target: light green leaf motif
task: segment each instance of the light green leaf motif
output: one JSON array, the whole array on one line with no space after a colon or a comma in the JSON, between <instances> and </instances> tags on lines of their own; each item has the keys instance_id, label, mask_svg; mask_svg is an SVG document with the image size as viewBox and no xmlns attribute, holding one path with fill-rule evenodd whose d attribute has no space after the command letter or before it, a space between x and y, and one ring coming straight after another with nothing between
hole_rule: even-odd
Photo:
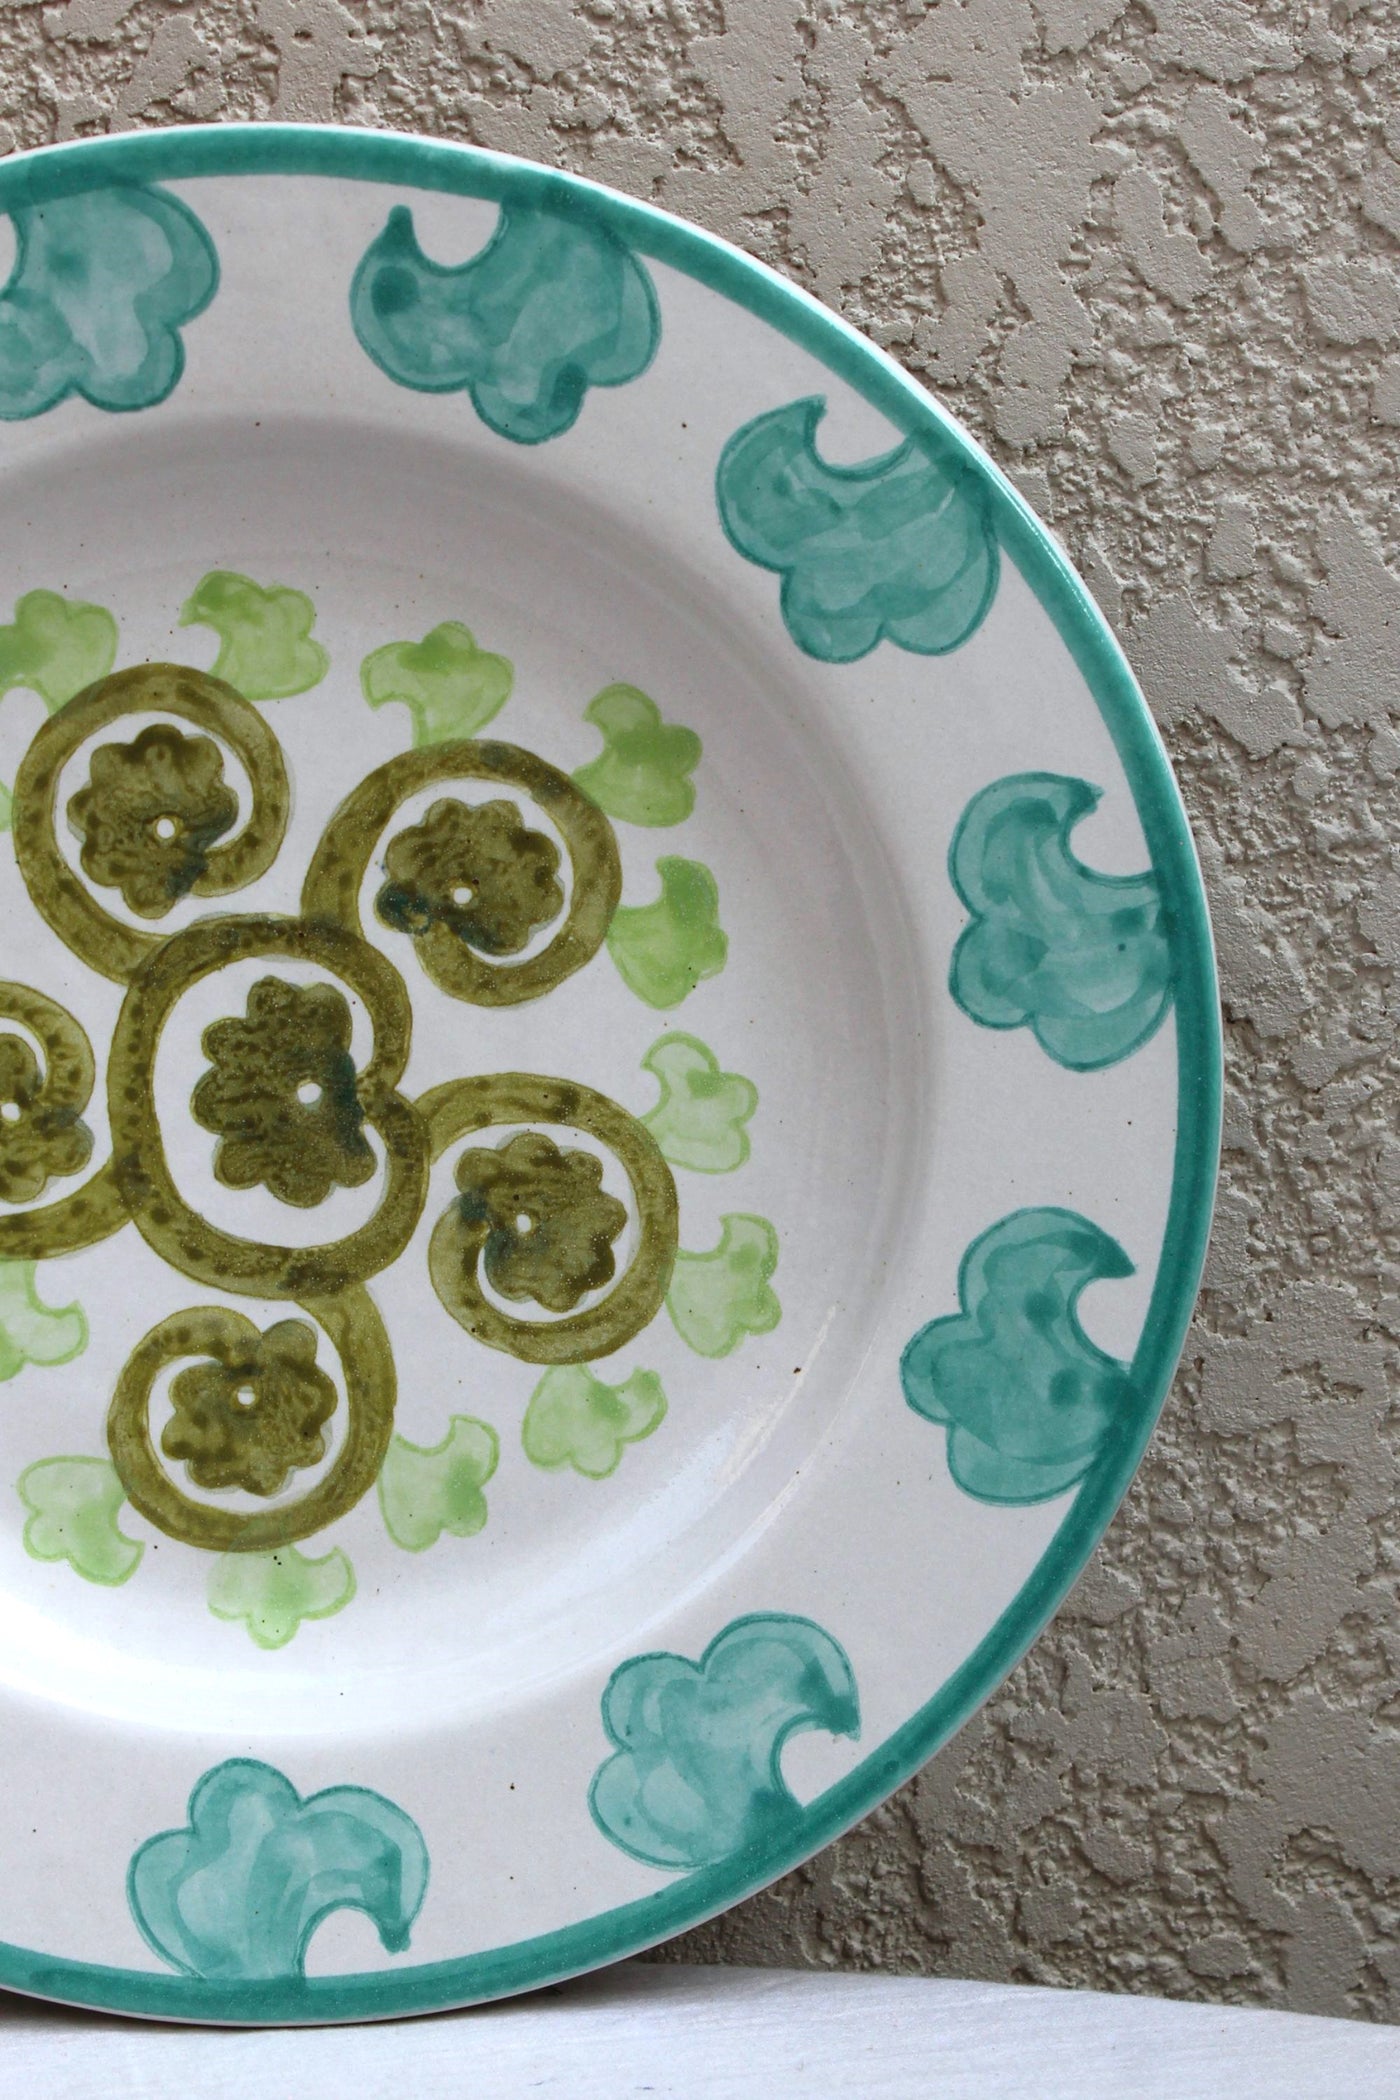
<instances>
[{"instance_id":1,"label":"light green leaf motif","mask_svg":"<svg viewBox=\"0 0 1400 2100\"><path fill-rule=\"evenodd\" d=\"M109 673L115 659L118 637L117 623L106 609L80 601L70 601L57 592L35 588L16 601L13 623L0 627L0 698L17 687L38 693L51 714L89 684ZM13 799L9 788L0 784L0 830L9 828Z\"/></svg>"},{"instance_id":2,"label":"light green leaf motif","mask_svg":"<svg viewBox=\"0 0 1400 2100\"><path fill-rule=\"evenodd\" d=\"M760 415L729 439L718 467L716 489L721 521L731 543L743 557L782 576L780 607L789 632L804 652L829 663L863 658L883 638L908 651L933 655L956 649L976 631L995 598L1000 561L987 495L976 472L923 438L911 437L888 453L854 466L832 467L818 455L815 436L827 404L813 396Z\"/></svg>"},{"instance_id":3,"label":"light green leaf motif","mask_svg":"<svg viewBox=\"0 0 1400 2100\"><path fill-rule=\"evenodd\" d=\"M309 1558L291 1544L272 1551L222 1554L214 1563L208 1585L209 1609L219 1619L244 1623L251 1638L263 1649L277 1649L292 1641L303 1621L333 1616L353 1598L356 1586L352 1565L338 1547L320 1558Z\"/></svg>"},{"instance_id":4,"label":"light green leaf motif","mask_svg":"<svg viewBox=\"0 0 1400 2100\"><path fill-rule=\"evenodd\" d=\"M19 1476L18 1494L29 1515L23 1533L24 1548L36 1561L65 1561L86 1581L116 1587L130 1578L143 1557L144 1545L123 1535L117 1520L127 1494L114 1466L108 1460L89 1457L55 1457L34 1462Z\"/></svg>"},{"instance_id":5,"label":"light green leaf motif","mask_svg":"<svg viewBox=\"0 0 1400 2100\"><path fill-rule=\"evenodd\" d=\"M667 1411L667 1400L658 1374L640 1370L618 1385L607 1385L585 1365L560 1365L547 1370L529 1401L522 1428L522 1442L527 1458L538 1467L552 1469L567 1466L590 1479L603 1479L616 1471L627 1444L643 1440L657 1430Z\"/></svg>"},{"instance_id":6,"label":"light green leaf motif","mask_svg":"<svg viewBox=\"0 0 1400 2100\"><path fill-rule=\"evenodd\" d=\"M1100 791L1080 779L1049 774L1022 774L996 781L973 798L959 822L950 853L950 878L973 918L954 951L949 987L956 1002L978 1024L999 1030L1028 1026L1050 1058L1071 1070L1090 1072L1105 1068L1139 1049L1158 1029L1173 1000L1173 960L1156 875L1106 876L1083 865L1070 848L1070 834L1100 800Z\"/></svg>"},{"instance_id":7,"label":"light green leaf motif","mask_svg":"<svg viewBox=\"0 0 1400 2100\"><path fill-rule=\"evenodd\" d=\"M696 791L689 777L703 754L700 737L683 726L665 723L655 703L638 688L615 683L594 696L584 711L584 718L602 732L604 753L573 773L575 784L612 818L642 826L661 827L683 822L693 811Z\"/></svg>"},{"instance_id":8,"label":"light green leaf motif","mask_svg":"<svg viewBox=\"0 0 1400 2100\"><path fill-rule=\"evenodd\" d=\"M671 1318L683 1340L702 1357L717 1358L730 1354L747 1335L765 1335L778 1325L782 1310L770 1283L778 1262L778 1236L765 1218L731 1213L722 1219L719 1246L704 1255L678 1251L666 1302Z\"/></svg>"},{"instance_id":9,"label":"light green leaf motif","mask_svg":"<svg viewBox=\"0 0 1400 2100\"><path fill-rule=\"evenodd\" d=\"M514 672L510 660L478 648L470 629L457 621L435 626L420 642L392 642L367 655L361 666L361 686L366 700L373 709L395 702L405 705L413 718L413 744L421 747L450 739L474 737L499 712L511 694Z\"/></svg>"},{"instance_id":10,"label":"light green leaf motif","mask_svg":"<svg viewBox=\"0 0 1400 2100\"><path fill-rule=\"evenodd\" d=\"M783 1749L792 1735L813 1729L852 1739L860 1734L859 1698L851 1663L839 1643L814 1622L796 1615L752 1614L729 1624L696 1661L664 1651L632 1658L615 1671L602 1698L602 1719L614 1752L596 1772L588 1798L595 1823L604 1836L632 1857L658 1868L689 1871L746 1855L757 1865L776 1846L789 1842L803 1813L780 1768Z\"/></svg>"},{"instance_id":11,"label":"light green leaf motif","mask_svg":"<svg viewBox=\"0 0 1400 2100\"><path fill-rule=\"evenodd\" d=\"M309 690L323 679L330 663L327 650L310 636L315 617L314 603L306 594L285 585L262 586L237 572L217 570L206 573L179 611L180 626L207 625L219 635L222 643L212 671L249 700L264 701L290 697Z\"/></svg>"},{"instance_id":12,"label":"light green leaf motif","mask_svg":"<svg viewBox=\"0 0 1400 2100\"><path fill-rule=\"evenodd\" d=\"M660 898L650 905L616 909L606 940L614 963L629 989L651 1006L665 1011L681 1003L702 980L716 975L725 967L729 941L718 921L718 889L710 870L699 862L668 856L656 862L663 889Z\"/></svg>"},{"instance_id":13,"label":"light green leaf motif","mask_svg":"<svg viewBox=\"0 0 1400 2100\"><path fill-rule=\"evenodd\" d=\"M411 211L399 204L361 261L351 291L351 320L362 349L400 386L431 392L468 390L477 413L494 432L517 443L533 444L561 435L576 422L589 387L621 385L638 377L652 360L660 336L659 309L649 275L635 256L580 199L564 215L530 205L502 204L496 229L486 247L460 266L443 266L426 258L417 243Z\"/></svg>"},{"instance_id":14,"label":"light green leaf motif","mask_svg":"<svg viewBox=\"0 0 1400 2100\"><path fill-rule=\"evenodd\" d=\"M337 1786L303 1797L277 1769L253 1759L231 1759L204 1773L190 1794L187 1824L150 1837L134 1854L127 1875L127 1900L137 1928L158 1957L178 1972L211 1981L234 1982L301 1977L311 1936L332 1912L350 1907L369 1916L387 1953L404 1952L427 1889L429 1864L426 1846L414 1820L384 1796L359 1786Z\"/></svg>"},{"instance_id":15,"label":"light green leaf motif","mask_svg":"<svg viewBox=\"0 0 1400 2100\"><path fill-rule=\"evenodd\" d=\"M1145 1404L1128 1366L1102 1352L1084 1333L1076 1313L1080 1295L1091 1282L1129 1277L1133 1267L1121 1246L1088 1219L1066 1209L1024 1209L1001 1219L971 1245L961 1263L958 1288L961 1312L930 1321L907 1345L900 1366L908 1405L930 1421L947 1425L948 1466L960 1489L982 1501L1030 1505L1061 1493L1084 1477L1108 1442L1135 1429Z\"/></svg>"},{"instance_id":16,"label":"light green leaf motif","mask_svg":"<svg viewBox=\"0 0 1400 2100\"><path fill-rule=\"evenodd\" d=\"M397 1435L392 1438L379 1476L378 1491L385 1526L394 1542L408 1551L421 1552L435 1544L444 1531L460 1539L477 1535L486 1524L488 1511L483 1488L498 1467L499 1439L490 1425L468 1416L452 1416L446 1437L435 1446L421 1447Z\"/></svg>"},{"instance_id":17,"label":"light green leaf motif","mask_svg":"<svg viewBox=\"0 0 1400 2100\"><path fill-rule=\"evenodd\" d=\"M758 1089L743 1076L722 1071L714 1054L697 1037L675 1032L658 1039L643 1057L642 1064L660 1083L661 1099L643 1120L670 1164L705 1173L727 1172L739 1167L749 1158L750 1140L746 1126L758 1104Z\"/></svg>"},{"instance_id":18,"label":"light green leaf motif","mask_svg":"<svg viewBox=\"0 0 1400 2100\"><path fill-rule=\"evenodd\" d=\"M89 684L107 675L115 660L118 642L118 624L110 612L100 606L66 598L55 591L35 588L16 601L13 623L0 627L0 696L18 687L39 693L51 714Z\"/></svg>"},{"instance_id":19,"label":"light green leaf motif","mask_svg":"<svg viewBox=\"0 0 1400 2100\"><path fill-rule=\"evenodd\" d=\"M27 1364L49 1367L65 1364L81 1353L88 1343L88 1324L80 1305L74 1304L56 1310L40 1302L35 1285L36 1264L32 1261L13 1260L0 1262L0 1382L14 1378Z\"/></svg>"},{"instance_id":20,"label":"light green leaf motif","mask_svg":"<svg viewBox=\"0 0 1400 2100\"><path fill-rule=\"evenodd\" d=\"M187 206L161 189L112 184L11 211L16 247L14 267L0 297L0 420L38 416L73 394L109 412L144 409L161 402L178 383L185 360L180 330L206 308L218 284L217 256L205 228Z\"/></svg>"}]
</instances>

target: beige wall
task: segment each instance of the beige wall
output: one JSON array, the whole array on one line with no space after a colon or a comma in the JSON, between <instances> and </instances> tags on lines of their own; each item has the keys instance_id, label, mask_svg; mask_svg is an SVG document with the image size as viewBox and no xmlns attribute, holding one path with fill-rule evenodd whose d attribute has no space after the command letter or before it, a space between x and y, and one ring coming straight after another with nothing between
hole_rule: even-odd
<instances>
[{"instance_id":1,"label":"beige wall","mask_svg":"<svg viewBox=\"0 0 1400 2100\"><path fill-rule=\"evenodd\" d=\"M1400 903L1400 12L1395 0L940 0L454 0L75 1L47 7L0 0L0 122L18 147L136 123L269 115L417 128L559 162L689 214L799 277L941 390L1064 537L1125 640L1169 736L1200 839L1217 916L1231 1064L1224 1188L1206 1296L1162 1431L1106 1547L1058 1622L978 1723L895 1801L807 1870L671 1950L677 1957L856 1964L1258 2001L1400 2018L1400 1624L1395 1585L1400 1430L1390 1404L1400 1334L1400 1142L1395 1095Z\"/></svg>"}]
</instances>

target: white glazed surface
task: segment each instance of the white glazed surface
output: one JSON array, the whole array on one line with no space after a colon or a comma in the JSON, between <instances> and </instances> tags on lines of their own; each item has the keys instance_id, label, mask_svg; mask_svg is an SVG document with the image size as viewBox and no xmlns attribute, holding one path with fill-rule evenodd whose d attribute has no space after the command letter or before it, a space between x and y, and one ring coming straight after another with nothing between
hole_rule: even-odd
<instances>
[{"instance_id":1,"label":"white glazed surface","mask_svg":"<svg viewBox=\"0 0 1400 2100\"><path fill-rule=\"evenodd\" d=\"M777 615L775 580L727 544L713 502L715 459L740 423L806 394L827 398L821 452L834 466L890 450L901 434L806 351L671 267L651 264L664 322L655 362L629 386L593 389L575 427L545 446L505 446L454 396L391 387L354 341L345 288L402 189L312 177L172 181L216 244L222 280L212 315L187 327L184 378L155 414L96 420L77 400L3 431L6 510L25 525L7 560L7 592L61 586L118 613L121 661L213 661L213 637L174 624L198 575L218 566L308 592L332 667L315 691L267 706L294 777L293 820L276 866L237 907L292 912L308 857L339 797L408 742L401 711L364 708L355 671L370 649L455 618L515 664L515 694L491 729L571 770L597 749L581 707L609 681L637 683L703 739L698 808L679 844L715 870L731 944L728 967L664 1019L630 1000L603 958L536 1007L480 1011L417 996L409 1094L461 1073L527 1069L584 1080L643 1114L653 1098L640 1057L667 1024L695 1030L760 1090L751 1162L717 1188L682 1174L682 1245L712 1246L722 1211L759 1211L779 1227L781 1326L715 1363L690 1355L661 1323L622 1356L663 1373L671 1413L604 1483L526 1467L517 1428L537 1372L468 1343L434 1305L423 1256L450 1180L442 1167L414 1243L373 1289L395 1345L401 1433L429 1444L458 1410L499 1427L503 1454L483 1535L406 1557L385 1538L372 1496L315 1544L348 1553L359 1585L352 1605L268 1654L204 1610L202 1557L124 1511L123 1527L149 1547L139 1582L98 1591L23 1553L18 1521L0 1530L6 1632L0 1671L9 1778L0 1813L0 1938L65 1960L152 1969L125 1904L124 1866L143 1840L178 1823L201 1771L252 1755L313 1790L347 1783L381 1792L417 1822L433 1863L408 1962L450 1961L577 1924L657 1890L658 1870L603 1842L586 1809L589 1781L607 1751L597 1706L611 1670L644 1650L694 1655L748 1612L797 1613L827 1630L851 1659L861 1696L860 1742L806 1733L785 1750L782 1777L804 1803L851 1772L971 1657L1034 1574L1075 1498L1002 1506L963 1494L946 1470L943 1432L902 1404L899 1351L925 1320L957 1310L959 1260L1007 1212L1050 1205L1094 1219L1124 1247L1134 1273L1085 1295L1084 1329L1112 1357L1132 1357L1158 1274L1177 1132L1176 1024L1091 1080L1051 1062L1026 1030L977 1030L947 996L949 957L967 918L946 874L947 845L970 798L1006 773L1071 774L1105 790L1074 848L1096 870L1132 875L1150 857L1114 740L1061 635L1007 555L993 606L973 637L946 659L890 648L842 666L798 653ZM49 1299L84 1304L93 1339L74 1366L42 1372L49 1407L5 1416L6 1477L52 1451L97 1449L106 1392L145 1327L202 1296L129 1233L64 1260ZM182 1116L204 1022L231 1006L204 985L162 1043L156 1086L176 1181L203 1212L261 1235L277 1207L209 1180L207 1138ZM0 868L7 974L53 987L103 1041L120 990L82 972L34 916L10 862ZM456 260L482 246L495 208L470 199L411 198L427 253ZM340 1911L317 1931L306 1960L311 1977L393 1966L364 1916ZM625 900L654 895L653 860L683 836L621 827ZM5 726L21 742L43 717L19 700ZM332 1206L347 1230L368 1207L350 1192Z\"/></svg>"}]
</instances>

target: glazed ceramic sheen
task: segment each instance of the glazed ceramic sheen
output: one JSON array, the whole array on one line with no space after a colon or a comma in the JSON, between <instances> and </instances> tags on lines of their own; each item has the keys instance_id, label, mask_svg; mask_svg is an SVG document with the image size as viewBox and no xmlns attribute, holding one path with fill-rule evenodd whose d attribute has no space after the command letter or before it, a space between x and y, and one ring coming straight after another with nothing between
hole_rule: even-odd
<instances>
[{"instance_id":1,"label":"glazed ceramic sheen","mask_svg":"<svg viewBox=\"0 0 1400 2100\"><path fill-rule=\"evenodd\" d=\"M0 167L12 259L0 310L0 1403L1 1984L133 2013L208 2021L339 2020L437 2008L531 1987L643 1947L732 1903L828 1842L925 1760L1010 1668L1073 1582L1134 1471L1179 1352L1205 1246L1217 1145L1219 1045L1209 929L1191 844L1164 754L1122 656L1058 547L966 435L888 359L759 263L660 213L552 172L466 149L347 131L223 126L77 144Z\"/></svg>"}]
</instances>

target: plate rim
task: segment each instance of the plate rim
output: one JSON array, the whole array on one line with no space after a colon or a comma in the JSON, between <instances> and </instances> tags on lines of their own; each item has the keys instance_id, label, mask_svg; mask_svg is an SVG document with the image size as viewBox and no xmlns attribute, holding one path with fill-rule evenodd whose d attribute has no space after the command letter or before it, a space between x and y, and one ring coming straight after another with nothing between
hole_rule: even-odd
<instances>
[{"instance_id":1,"label":"plate rim","mask_svg":"<svg viewBox=\"0 0 1400 2100\"><path fill-rule=\"evenodd\" d=\"M999 1687L1056 1613L1106 1531L1140 1463L1178 1365L1204 1264L1216 1187L1223 1091L1223 1045L1214 950L1201 868L1166 748L1121 646L1058 541L965 426L892 357L797 284L717 235L660 208L571 173L468 144L394 131L334 125L240 122L145 129L38 148L0 163L0 214L109 181L183 181L212 176L307 176L381 183L499 202L506 197L555 208L579 197L638 252L691 278L779 330L908 436L930 428L997 491L996 534L1055 628L1090 691L1122 765L1162 891L1175 962L1177 1131L1162 1251L1131 1372L1147 1402L1128 1433L1107 1443L1028 1579L975 1649L915 1713L833 1786L805 1805L781 1841L748 1848L715 1865L682 1874L654 1893L543 1934L451 1960L330 1976L232 1984L51 1956L0 1940L0 1988L148 2019L243 2025L332 2023L428 2014L539 1988L626 1957L709 1920L803 1863L874 1810L931 1758Z\"/></svg>"}]
</instances>

